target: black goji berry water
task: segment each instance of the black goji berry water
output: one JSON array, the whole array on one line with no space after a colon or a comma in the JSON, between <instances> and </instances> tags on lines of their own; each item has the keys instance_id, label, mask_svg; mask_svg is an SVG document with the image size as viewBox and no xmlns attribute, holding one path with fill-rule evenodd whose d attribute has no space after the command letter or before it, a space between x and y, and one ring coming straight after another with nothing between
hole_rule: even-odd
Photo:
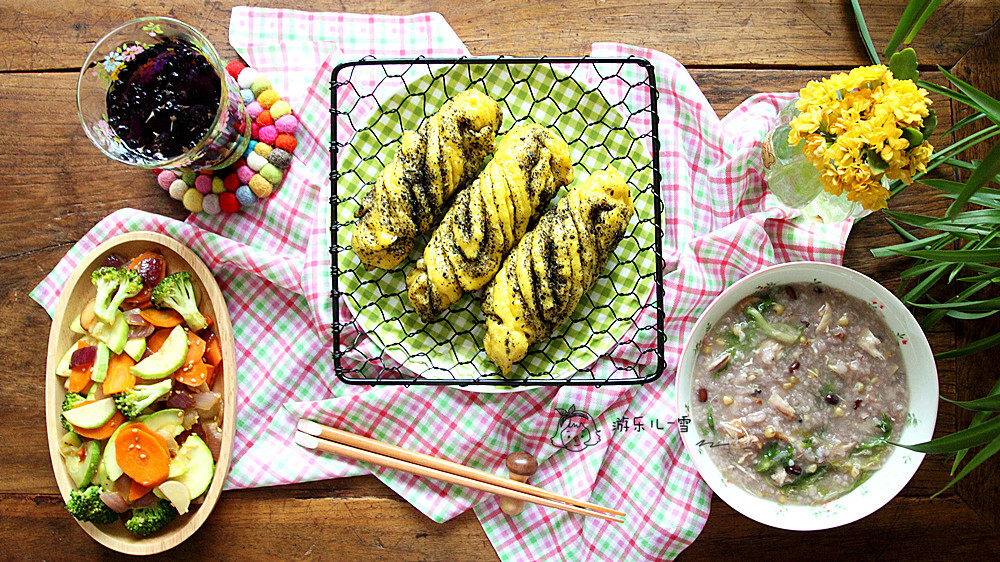
<instances>
[{"instance_id":1,"label":"black goji berry water","mask_svg":"<svg viewBox=\"0 0 1000 562\"><path fill-rule=\"evenodd\" d=\"M107 92L108 123L116 135L130 148L150 158L169 158L181 155L192 148L207 134L220 107L221 81L206 56L184 41L168 40L148 47L125 64Z\"/></svg>"}]
</instances>

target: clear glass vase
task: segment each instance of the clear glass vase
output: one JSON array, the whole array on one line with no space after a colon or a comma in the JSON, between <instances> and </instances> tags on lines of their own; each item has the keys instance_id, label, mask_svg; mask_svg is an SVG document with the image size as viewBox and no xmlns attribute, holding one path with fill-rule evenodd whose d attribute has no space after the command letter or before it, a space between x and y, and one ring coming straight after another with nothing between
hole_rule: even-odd
<instances>
[{"instance_id":1,"label":"clear glass vase","mask_svg":"<svg viewBox=\"0 0 1000 562\"><path fill-rule=\"evenodd\" d=\"M795 100L791 100L779 113L775 127L765 136L763 148L764 178L771 192L787 207L801 210L803 215L819 222L828 223L840 222L849 218L860 218L870 213L859 204L848 200L845 195L835 196L825 191L817 169L806 158L802 151L801 142L793 146L788 144L788 137L791 130L790 123L798 113L795 104Z\"/></svg>"}]
</instances>

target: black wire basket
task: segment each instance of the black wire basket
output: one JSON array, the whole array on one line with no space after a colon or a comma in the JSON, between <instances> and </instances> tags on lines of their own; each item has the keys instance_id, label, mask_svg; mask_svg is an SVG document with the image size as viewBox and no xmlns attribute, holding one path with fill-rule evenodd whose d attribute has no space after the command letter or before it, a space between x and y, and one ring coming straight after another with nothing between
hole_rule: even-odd
<instances>
[{"instance_id":1,"label":"black wire basket","mask_svg":"<svg viewBox=\"0 0 1000 562\"><path fill-rule=\"evenodd\" d=\"M387 384L511 386L641 384L657 379L664 369L663 221L658 162L659 147L656 85L652 64L642 58L494 58L466 57L459 58L367 59L339 64L331 74L331 241L334 363L337 377L348 384ZM435 322L423 323L409 304L404 276L421 254L430 234L419 238L410 257L393 270L365 271L350 246L355 210L382 170L391 160L405 130L413 130L448 99L470 87L477 87L498 101L505 114L501 135L513 126L530 121L554 128L570 144L576 181L613 164L628 182L637 209L624 237L591 291L584 295L571 318L556 329L549 340L536 344L506 378L487 358L481 344L485 330L480 304L482 291L465 295ZM551 202L552 206L565 192L565 188Z\"/></svg>"}]
</instances>

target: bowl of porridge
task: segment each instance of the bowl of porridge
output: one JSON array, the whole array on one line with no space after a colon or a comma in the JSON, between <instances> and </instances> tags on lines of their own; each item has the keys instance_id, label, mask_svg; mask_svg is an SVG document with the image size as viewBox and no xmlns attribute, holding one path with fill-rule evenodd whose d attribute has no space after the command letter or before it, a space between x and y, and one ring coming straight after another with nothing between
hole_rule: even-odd
<instances>
[{"instance_id":1,"label":"bowl of porridge","mask_svg":"<svg viewBox=\"0 0 1000 562\"><path fill-rule=\"evenodd\" d=\"M769 267L742 279L723 292L698 320L682 352L677 378L678 412L691 420L681 438L700 473L715 493L739 512L764 524L790 530L814 530L834 527L856 521L885 505L907 484L924 457L892 443L918 444L931 438L937 414L938 394L937 372L931 349L918 323L895 296L874 280L847 268L816 262L796 262Z\"/></svg>"}]
</instances>

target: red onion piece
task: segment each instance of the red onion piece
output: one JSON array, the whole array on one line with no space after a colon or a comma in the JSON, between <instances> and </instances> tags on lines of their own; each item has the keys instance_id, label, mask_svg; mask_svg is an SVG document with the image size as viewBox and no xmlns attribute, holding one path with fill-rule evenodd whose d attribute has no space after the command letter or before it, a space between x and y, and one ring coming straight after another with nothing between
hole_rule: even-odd
<instances>
[{"instance_id":1,"label":"red onion piece","mask_svg":"<svg viewBox=\"0 0 1000 562\"><path fill-rule=\"evenodd\" d=\"M160 499L151 492L149 492L143 496L135 501L131 503L131 507L134 508L148 507L156 503Z\"/></svg>"},{"instance_id":2,"label":"red onion piece","mask_svg":"<svg viewBox=\"0 0 1000 562\"><path fill-rule=\"evenodd\" d=\"M105 259L101 267L106 267L121 268L125 263L124 259L119 255L115 253L110 253Z\"/></svg>"},{"instance_id":3,"label":"red onion piece","mask_svg":"<svg viewBox=\"0 0 1000 562\"><path fill-rule=\"evenodd\" d=\"M81 348L74 351L71 357L70 364L71 369L81 366L93 365L96 359L97 348L94 346L89 346L87 347Z\"/></svg>"},{"instance_id":4,"label":"red onion piece","mask_svg":"<svg viewBox=\"0 0 1000 562\"><path fill-rule=\"evenodd\" d=\"M222 442L222 430L215 421L200 424L204 435L204 441L212 453L214 460L218 462L221 450Z\"/></svg>"},{"instance_id":5,"label":"red onion piece","mask_svg":"<svg viewBox=\"0 0 1000 562\"><path fill-rule=\"evenodd\" d=\"M132 326L148 326L149 324L141 315L141 310L137 308L133 308L124 312L124 315L127 323Z\"/></svg>"},{"instance_id":6,"label":"red onion piece","mask_svg":"<svg viewBox=\"0 0 1000 562\"><path fill-rule=\"evenodd\" d=\"M128 339L146 338L153 334L155 327L147 323L145 326L136 325L132 325L129 330Z\"/></svg>"},{"instance_id":7,"label":"red onion piece","mask_svg":"<svg viewBox=\"0 0 1000 562\"><path fill-rule=\"evenodd\" d=\"M131 485L131 478L123 474L114 482L114 492L120 496L126 503L129 496Z\"/></svg>"},{"instance_id":8,"label":"red onion piece","mask_svg":"<svg viewBox=\"0 0 1000 562\"><path fill-rule=\"evenodd\" d=\"M138 266L138 270L144 281L144 287L155 287L164 276L164 265L161 259L157 258L146 258L141 260Z\"/></svg>"},{"instance_id":9,"label":"red onion piece","mask_svg":"<svg viewBox=\"0 0 1000 562\"><path fill-rule=\"evenodd\" d=\"M194 408L201 411L210 411L218 402L221 395L216 392L204 392L193 395L192 399Z\"/></svg>"},{"instance_id":10,"label":"red onion piece","mask_svg":"<svg viewBox=\"0 0 1000 562\"><path fill-rule=\"evenodd\" d=\"M192 396L187 393L181 392L174 392L168 399L166 404L168 408L175 408L185 410L191 407L193 404Z\"/></svg>"},{"instance_id":11,"label":"red onion piece","mask_svg":"<svg viewBox=\"0 0 1000 562\"><path fill-rule=\"evenodd\" d=\"M186 429L195 429L196 433L200 426L196 425L199 418L197 411L192 408L184 410L184 416L182 420L182 426Z\"/></svg>"},{"instance_id":12,"label":"red onion piece","mask_svg":"<svg viewBox=\"0 0 1000 562\"><path fill-rule=\"evenodd\" d=\"M100 493L99 497L108 507L117 513L123 513L129 510L129 505L118 493L105 491Z\"/></svg>"}]
</instances>

